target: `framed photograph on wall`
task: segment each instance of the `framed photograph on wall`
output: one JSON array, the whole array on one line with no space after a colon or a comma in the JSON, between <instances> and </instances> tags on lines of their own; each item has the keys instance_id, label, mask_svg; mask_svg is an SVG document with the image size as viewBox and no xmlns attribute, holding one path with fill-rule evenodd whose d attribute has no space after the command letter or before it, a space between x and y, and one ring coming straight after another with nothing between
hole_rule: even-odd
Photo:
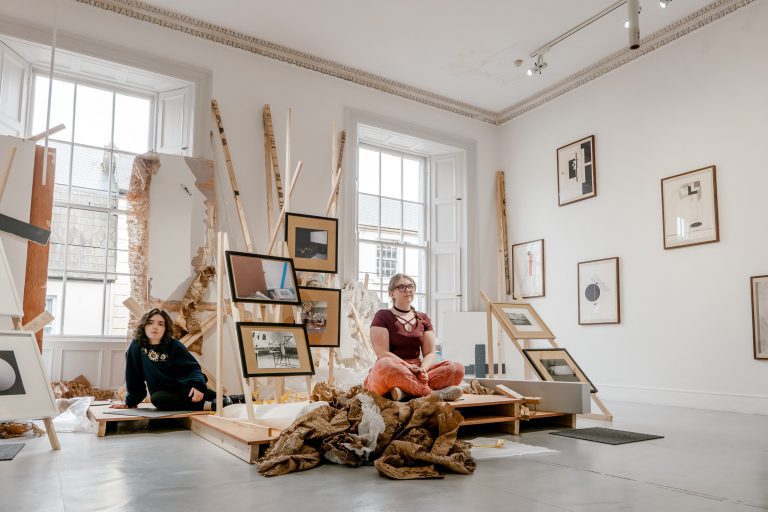
<instances>
[{"instance_id":1,"label":"framed photograph on wall","mask_svg":"<svg viewBox=\"0 0 768 512\"><path fill-rule=\"evenodd\" d=\"M523 298L541 297L545 295L544 241L542 239L512 245L512 268L513 291L519 282L520 292Z\"/></svg>"},{"instance_id":2,"label":"framed photograph on wall","mask_svg":"<svg viewBox=\"0 0 768 512\"><path fill-rule=\"evenodd\" d=\"M244 377L307 375L314 375L314 368L305 327L301 324L283 323L237 322L236 329Z\"/></svg>"},{"instance_id":3,"label":"framed photograph on wall","mask_svg":"<svg viewBox=\"0 0 768 512\"><path fill-rule=\"evenodd\" d=\"M619 257L613 257L604 259L581 262L577 264L578 284L578 320L580 325L620 323Z\"/></svg>"},{"instance_id":4,"label":"framed photograph on wall","mask_svg":"<svg viewBox=\"0 0 768 512\"><path fill-rule=\"evenodd\" d=\"M595 150L595 139L594 134L561 147L556 150L557 160L558 204L561 206L596 196L596 173Z\"/></svg>"},{"instance_id":5,"label":"framed photograph on wall","mask_svg":"<svg viewBox=\"0 0 768 512\"><path fill-rule=\"evenodd\" d=\"M768 359L768 275L750 277L752 311L753 333L754 355L754 359Z\"/></svg>"},{"instance_id":6,"label":"framed photograph on wall","mask_svg":"<svg viewBox=\"0 0 768 512\"><path fill-rule=\"evenodd\" d=\"M301 305L295 270L291 259L271 256L231 251L225 251L230 287L231 297L234 302L273 303L291 305Z\"/></svg>"},{"instance_id":7,"label":"framed photograph on wall","mask_svg":"<svg viewBox=\"0 0 768 512\"><path fill-rule=\"evenodd\" d=\"M565 348L548 348L546 349L523 349L524 354L542 380L546 381L565 382L580 382L589 384L591 393L596 393L597 389L591 381L581 369Z\"/></svg>"},{"instance_id":8,"label":"framed photograph on wall","mask_svg":"<svg viewBox=\"0 0 768 512\"><path fill-rule=\"evenodd\" d=\"M524 303L493 303L493 309L497 318L508 331L513 338L517 339L554 339L555 337L530 304Z\"/></svg>"},{"instance_id":9,"label":"framed photograph on wall","mask_svg":"<svg viewBox=\"0 0 768 512\"><path fill-rule=\"evenodd\" d=\"M296 270L332 273L336 273L338 264L338 219L291 213L287 213L285 223L285 239L288 245L289 256L293 258Z\"/></svg>"},{"instance_id":10,"label":"framed photograph on wall","mask_svg":"<svg viewBox=\"0 0 768 512\"><path fill-rule=\"evenodd\" d=\"M53 417L59 414L47 375L40 354L34 333L23 331L0 331L0 422L4 421Z\"/></svg>"},{"instance_id":11,"label":"framed photograph on wall","mask_svg":"<svg viewBox=\"0 0 768 512\"><path fill-rule=\"evenodd\" d=\"M686 246L715 242L719 241L716 176L716 166L707 167L661 179L663 230L664 249L669 249Z\"/></svg>"},{"instance_id":12,"label":"framed photograph on wall","mask_svg":"<svg viewBox=\"0 0 768 512\"><path fill-rule=\"evenodd\" d=\"M307 331L310 347L340 347L341 290L337 289L306 287L300 287L302 300L301 320Z\"/></svg>"}]
</instances>

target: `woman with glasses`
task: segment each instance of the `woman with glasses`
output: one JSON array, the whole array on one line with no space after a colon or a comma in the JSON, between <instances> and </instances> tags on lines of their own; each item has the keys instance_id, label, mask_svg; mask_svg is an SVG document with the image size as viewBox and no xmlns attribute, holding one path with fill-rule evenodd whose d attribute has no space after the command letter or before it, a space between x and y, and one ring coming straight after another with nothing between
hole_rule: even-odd
<instances>
[{"instance_id":1,"label":"woman with glasses","mask_svg":"<svg viewBox=\"0 0 768 512\"><path fill-rule=\"evenodd\" d=\"M419 397L434 395L443 400L449 401L458 399L463 393L459 387L464 375L464 368L462 364L451 361L437 361L435 335L431 321L427 315L416 311L412 304L416 287L414 279L405 274L396 274L389 282L388 291L393 303L391 308L378 311L372 321L370 335L372 344L378 358L364 382L365 388L382 396L389 393L393 400L400 401L407 397Z\"/></svg>"}]
</instances>

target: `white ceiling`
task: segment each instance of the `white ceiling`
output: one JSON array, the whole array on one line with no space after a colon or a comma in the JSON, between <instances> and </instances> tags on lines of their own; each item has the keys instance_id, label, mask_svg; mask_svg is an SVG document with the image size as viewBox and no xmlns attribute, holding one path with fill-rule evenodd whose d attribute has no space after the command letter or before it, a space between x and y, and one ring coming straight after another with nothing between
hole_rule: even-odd
<instances>
[{"instance_id":1,"label":"white ceiling","mask_svg":"<svg viewBox=\"0 0 768 512\"><path fill-rule=\"evenodd\" d=\"M143 0L148 4L187 15L210 23L371 73L494 112L519 103L611 54L627 47L628 35L623 23L627 18L627 6L621 7L554 47L545 57L548 66L541 76L528 77L525 72L531 64L529 53L612 4L616 0L476 0L472 2L463 0L258 0ZM657 0L641 0L640 32L643 38L709 4L712 0L673 0L666 9L661 9ZM515 59L524 59L524 65L515 68Z\"/></svg>"}]
</instances>

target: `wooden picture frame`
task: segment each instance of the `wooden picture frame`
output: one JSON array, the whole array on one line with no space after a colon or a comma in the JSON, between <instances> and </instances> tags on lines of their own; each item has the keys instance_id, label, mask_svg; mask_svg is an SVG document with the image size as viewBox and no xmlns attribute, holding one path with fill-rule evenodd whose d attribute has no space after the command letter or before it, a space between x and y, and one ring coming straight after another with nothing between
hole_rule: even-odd
<instances>
[{"instance_id":1,"label":"wooden picture frame","mask_svg":"<svg viewBox=\"0 0 768 512\"><path fill-rule=\"evenodd\" d=\"M296 270L329 273L336 273L338 265L338 219L332 218L293 213L287 213L285 223L285 239L287 243L289 256L293 258Z\"/></svg>"},{"instance_id":2,"label":"wooden picture frame","mask_svg":"<svg viewBox=\"0 0 768 512\"><path fill-rule=\"evenodd\" d=\"M306 330L303 324L283 323L243 322L236 322L236 328L239 349L244 377L288 376L301 375L314 375L314 368Z\"/></svg>"},{"instance_id":3,"label":"wooden picture frame","mask_svg":"<svg viewBox=\"0 0 768 512\"><path fill-rule=\"evenodd\" d=\"M290 305L301 305L300 293L296 283L298 283L292 259L286 258L233 251L225 251L230 288L232 302L264 303Z\"/></svg>"},{"instance_id":4,"label":"wooden picture frame","mask_svg":"<svg viewBox=\"0 0 768 512\"><path fill-rule=\"evenodd\" d=\"M621 319L620 302L619 257L606 258L577 263L578 299L578 325L619 324Z\"/></svg>"},{"instance_id":5,"label":"wooden picture frame","mask_svg":"<svg viewBox=\"0 0 768 512\"><path fill-rule=\"evenodd\" d=\"M516 287L515 284L519 275L519 287L522 298L532 298L545 296L545 276L544 243L544 239L540 239L512 245L512 269L513 291Z\"/></svg>"},{"instance_id":6,"label":"wooden picture frame","mask_svg":"<svg viewBox=\"0 0 768 512\"><path fill-rule=\"evenodd\" d=\"M0 422L7 421L46 418L53 418L59 414L46 370L42 360L34 333L25 331L0 331Z\"/></svg>"},{"instance_id":7,"label":"wooden picture frame","mask_svg":"<svg viewBox=\"0 0 768 512\"><path fill-rule=\"evenodd\" d=\"M557 163L558 205L561 206L597 196L596 183L595 135L591 135L556 149Z\"/></svg>"},{"instance_id":8,"label":"wooden picture frame","mask_svg":"<svg viewBox=\"0 0 768 512\"><path fill-rule=\"evenodd\" d=\"M546 348L544 349L523 349L523 353L541 379L545 381L560 382L580 382L589 384L591 393L598 393L596 387L579 366L565 348Z\"/></svg>"},{"instance_id":9,"label":"wooden picture frame","mask_svg":"<svg viewBox=\"0 0 768 512\"><path fill-rule=\"evenodd\" d=\"M495 314L500 323L505 327L513 338L518 339L555 339L554 335L530 304L524 303L493 303L492 306Z\"/></svg>"},{"instance_id":10,"label":"wooden picture frame","mask_svg":"<svg viewBox=\"0 0 768 512\"><path fill-rule=\"evenodd\" d=\"M0 316L9 316L19 318L23 317L23 313L22 304L16 288L2 240L0 240Z\"/></svg>"},{"instance_id":11,"label":"wooden picture frame","mask_svg":"<svg viewBox=\"0 0 768 512\"><path fill-rule=\"evenodd\" d=\"M752 312L753 342L753 349L754 359L761 359L768 360L768 275L750 276L750 285Z\"/></svg>"},{"instance_id":12,"label":"wooden picture frame","mask_svg":"<svg viewBox=\"0 0 768 512\"><path fill-rule=\"evenodd\" d=\"M719 228L717 198L716 165L706 167L661 179L663 243L665 250L688 246L719 242Z\"/></svg>"},{"instance_id":13,"label":"wooden picture frame","mask_svg":"<svg viewBox=\"0 0 768 512\"><path fill-rule=\"evenodd\" d=\"M329 288L300 287L302 300L301 320L306 329L310 347L340 347L341 297L341 290Z\"/></svg>"}]
</instances>

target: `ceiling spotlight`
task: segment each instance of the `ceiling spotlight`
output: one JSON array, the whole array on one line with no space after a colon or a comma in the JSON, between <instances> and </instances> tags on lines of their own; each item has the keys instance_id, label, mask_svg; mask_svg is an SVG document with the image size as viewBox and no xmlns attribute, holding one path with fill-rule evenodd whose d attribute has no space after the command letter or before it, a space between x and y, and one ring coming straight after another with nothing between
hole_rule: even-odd
<instances>
[{"instance_id":1,"label":"ceiling spotlight","mask_svg":"<svg viewBox=\"0 0 768 512\"><path fill-rule=\"evenodd\" d=\"M659 3L660 7L662 8L666 8L668 5L673 0L660 0Z\"/></svg>"},{"instance_id":2,"label":"ceiling spotlight","mask_svg":"<svg viewBox=\"0 0 768 512\"><path fill-rule=\"evenodd\" d=\"M537 75L541 75L543 69L547 67L547 63L543 60L543 53L536 56L536 60L533 67L527 70L527 75L530 76Z\"/></svg>"}]
</instances>

